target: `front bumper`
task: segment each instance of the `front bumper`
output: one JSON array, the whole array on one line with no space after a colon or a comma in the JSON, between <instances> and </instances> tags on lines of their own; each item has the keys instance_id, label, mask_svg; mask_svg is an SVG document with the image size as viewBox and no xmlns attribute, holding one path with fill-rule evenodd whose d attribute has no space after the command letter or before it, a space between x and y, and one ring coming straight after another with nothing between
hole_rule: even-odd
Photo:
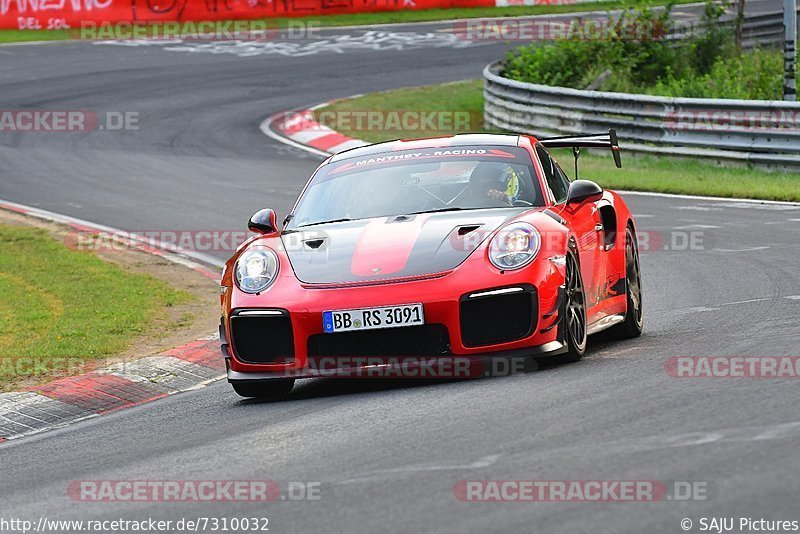
<instances>
[{"instance_id":1,"label":"front bumper","mask_svg":"<svg viewBox=\"0 0 800 534\"><path fill-rule=\"evenodd\" d=\"M557 264L542 258L523 270L502 273L489 267L479 258L468 260L454 271L436 277L376 285L323 288L304 286L292 278L259 296L232 291L227 303L221 334L229 381L262 380L289 376L299 378L331 376L393 376L391 372L411 377L423 372L432 377L447 378L447 374L468 377L504 374L509 367L503 363L565 352L559 326L564 276ZM444 330L444 339L428 346L435 348L427 352L397 336L412 332L403 328L374 330L367 343L352 346L355 352L344 354L341 349L321 349L319 344L341 334L323 334L323 311L408 304L417 302L423 303L426 325ZM237 350L237 335L231 324L247 314L263 313L287 322L276 342L254 341L270 348L283 347L260 363L243 354L241 343ZM524 294L530 298L531 304L520 321L518 315L504 314L503 300L498 307L485 300L479 306L471 306L480 299L502 296L515 297L514 306L522 306ZM488 315L483 322L473 314L474 310ZM405 354L402 347L414 347ZM465 317L467 308L473 316ZM376 340L386 342L371 345Z\"/></svg>"},{"instance_id":2,"label":"front bumper","mask_svg":"<svg viewBox=\"0 0 800 534\"><path fill-rule=\"evenodd\" d=\"M552 341L543 345L510 351L502 351L466 356L451 355L434 357L405 357L351 358L352 365L343 365L342 359L337 359L334 365L317 364L294 370L263 372L243 372L232 370L228 361L227 376L229 382L255 382L284 378L383 378L390 379L399 378L422 379L466 379L507 376L521 372L529 372L537 369L537 358L559 355L567 352L567 346L559 341Z\"/></svg>"}]
</instances>

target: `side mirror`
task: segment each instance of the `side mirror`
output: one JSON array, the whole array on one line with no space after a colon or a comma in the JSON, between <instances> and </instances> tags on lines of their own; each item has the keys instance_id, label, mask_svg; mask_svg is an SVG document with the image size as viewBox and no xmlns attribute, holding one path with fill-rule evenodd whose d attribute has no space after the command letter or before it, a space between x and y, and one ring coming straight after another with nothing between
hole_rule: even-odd
<instances>
[{"instance_id":1,"label":"side mirror","mask_svg":"<svg viewBox=\"0 0 800 534\"><path fill-rule=\"evenodd\" d=\"M602 196L603 190L599 185L592 181L586 180L576 180L570 184L567 200L567 204L579 204L588 201L592 201L599 200Z\"/></svg>"},{"instance_id":2,"label":"side mirror","mask_svg":"<svg viewBox=\"0 0 800 534\"><path fill-rule=\"evenodd\" d=\"M262 209L251 216L248 222L248 229L256 233L265 234L272 234L277 232L278 230L276 213L271 209Z\"/></svg>"}]
</instances>

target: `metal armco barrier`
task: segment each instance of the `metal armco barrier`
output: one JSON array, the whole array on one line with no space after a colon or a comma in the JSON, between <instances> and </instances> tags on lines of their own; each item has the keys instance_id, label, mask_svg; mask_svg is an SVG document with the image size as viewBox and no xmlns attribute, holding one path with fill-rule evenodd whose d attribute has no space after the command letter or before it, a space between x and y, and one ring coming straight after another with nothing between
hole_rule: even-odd
<instances>
[{"instance_id":1,"label":"metal armco barrier","mask_svg":"<svg viewBox=\"0 0 800 534\"><path fill-rule=\"evenodd\" d=\"M784 42L784 24L782 11L747 15L743 27L743 47L746 49L776 47L781 47ZM677 41L698 33L699 27L695 24L678 23L666 38ZM735 22L733 16L726 16L720 23L732 32L734 31ZM800 17L800 8L797 13Z\"/></svg>"},{"instance_id":2,"label":"metal armco barrier","mask_svg":"<svg viewBox=\"0 0 800 534\"><path fill-rule=\"evenodd\" d=\"M484 119L487 127L527 133L542 137L607 131L610 127L616 129L624 149L640 152L675 156L700 157L779 167L800 167L800 102L722 99L680 98L582 90L519 82L499 76L503 64L497 62L484 68Z\"/></svg>"}]
</instances>

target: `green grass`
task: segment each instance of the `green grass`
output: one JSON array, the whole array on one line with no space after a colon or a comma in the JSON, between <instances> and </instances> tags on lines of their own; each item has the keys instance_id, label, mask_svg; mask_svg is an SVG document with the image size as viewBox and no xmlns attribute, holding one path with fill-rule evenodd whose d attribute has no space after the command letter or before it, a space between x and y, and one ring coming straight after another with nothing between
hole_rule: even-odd
<instances>
[{"instance_id":1,"label":"green grass","mask_svg":"<svg viewBox=\"0 0 800 534\"><path fill-rule=\"evenodd\" d=\"M414 138L427 137L481 130L483 123L483 104L482 81L476 80L432 86L415 87L385 92L367 94L354 99L341 100L317 111L316 118L326 125L348 136L374 142L405 138ZM366 111L397 111L401 113L410 112L442 112L442 117L455 119L457 113L470 118L466 127L455 131L448 129L432 130L370 129L364 120L365 128L357 129L356 114ZM391 118L387 112L381 115L387 125L393 124ZM333 111L334 115L324 113Z\"/></svg>"},{"instance_id":2,"label":"green grass","mask_svg":"<svg viewBox=\"0 0 800 534\"><path fill-rule=\"evenodd\" d=\"M153 322L166 316L166 308L192 299L188 293L172 289L165 283L145 275L131 273L88 252L73 250L51 237L44 230L22 226L0 225L0 391L17 380L51 374L53 370L81 372L80 362L117 355L126 350L137 337L152 332ZM30 362L42 362L37 367Z\"/></svg>"},{"instance_id":3,"label":"green grass","mask_svg":"<svg viewBox=\"0 0 800 534\"><path fill-rule=\"evenodd\" d=\"M30 30L0 29L0 43L26 42L45 41L53 41L71 39L72 35L69 30Z\"/></svg>"},{"instance_id":4,"label":"green grass","mask_svg":"<svg viewBox=\"0 0 800 534\"><path fill-rule=\"evenodd\" d=\"M615 189L710 196L790 201L800 201L800 174L767 171L754 168L710 165L699 161L675 158L661 158L650 156L629 157L623 153L623 169L616 169L610 158L587 155L581 155L580 166L581 177L591 179L606 187ZM562 152L555 154L564 165L565 169L571 169L571 154Z\"/></svg>"},{"instance_id":5,"label":"green grass","mask_svg":"<svg viewBox=\"0 0 800 534\"><path fill-rule=\"evenodd\" d=\"M350 14L339 14L290 18L267 19L273 27L285 28L291 23L309 24L310 26L329 27L405 23L488 17L507 17L609 10L625 8L631 5L630 0L608 0L587 4L550 5L473 8L462 8L419 10L404 10L381 12ZM74 39L79 36L79 28L71 30L0 30L0 43ZM641 0L637 5L657 6L666 4L666 0ZM692 3L697 0L676 0L676 4Z\"/></svg>"},{"instance_id":6,"label":"green grass","mask_svg":"<svg viewBox=\"0 0 800 534\"><path fill-rule=\"evenodd\" d=\"M791 201L800 201L800 174L794 173L771 172L755 168L716 165L694 160L623 154L623 169L616 169L610 157L589 154L585 151L581 157L581 177L593 179L604 187L643 191ZM482 81L474 80L441 85L408 88L366 95L353 99L341 100L317 111L317 116L326 111L345 112L372 110L380 111L407 110L443 111L447 113L463 112L473 119L470 125L472 131L484 131L482 122L483 106ZM430 131L387 131L349 128L339 130L346 135L372 142L404 138L415 138L466 132ZM572 157L568 151L557 151L555 155L570 174L572 173Z\"/></svg>"}]
</instances>

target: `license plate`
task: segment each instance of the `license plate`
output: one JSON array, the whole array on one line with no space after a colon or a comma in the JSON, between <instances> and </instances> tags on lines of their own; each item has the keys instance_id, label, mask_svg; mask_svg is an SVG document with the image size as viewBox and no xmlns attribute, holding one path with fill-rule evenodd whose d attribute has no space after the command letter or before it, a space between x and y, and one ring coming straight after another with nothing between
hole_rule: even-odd
<instances>
[{"instance_id":1,"label":"license plate","mask_svg":"<svg viewBox=\"0 0 800 534\"><path fill-rule=\"evenodd\" d=\"M423 307L422 303L396 306L328 311L323 312L323 328L325 333L331 333L401 327L425 324Z\"/></svg>"}]
</instances>

